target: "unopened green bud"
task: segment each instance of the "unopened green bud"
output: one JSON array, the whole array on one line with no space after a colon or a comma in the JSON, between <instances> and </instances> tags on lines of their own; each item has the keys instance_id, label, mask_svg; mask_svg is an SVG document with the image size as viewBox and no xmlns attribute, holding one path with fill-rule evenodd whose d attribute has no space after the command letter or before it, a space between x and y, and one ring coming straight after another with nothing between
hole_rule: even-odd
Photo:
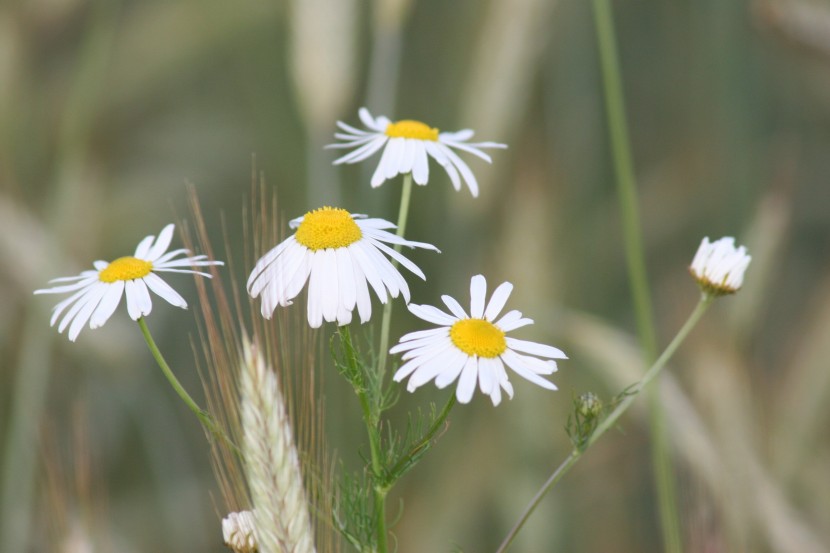
<instances>
[{"instance_id":1,"label":"unopened green bud","mask_svg":"<svg viewBox=\"0 0 830 553\"><path fill-rule=\"evenodd\" d=\"M591 392L587 392L580 395L578 399L578 411L581 416L587 419L599 416L603 408L602 402L597 395Z\"/></svg>"}]
</instances>

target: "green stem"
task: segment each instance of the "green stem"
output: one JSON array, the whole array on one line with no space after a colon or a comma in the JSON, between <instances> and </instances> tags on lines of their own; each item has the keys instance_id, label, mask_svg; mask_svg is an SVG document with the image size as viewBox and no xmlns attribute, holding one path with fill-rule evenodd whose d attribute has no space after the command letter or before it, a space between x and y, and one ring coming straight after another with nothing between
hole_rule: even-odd
<instances>
[{"instance_id":1,"label":"green stem","mask_svg":"<svg viewBox=\"0 0 830 553\"><path fill-rule=\"evenodd\" d=\"M703 315L711 303L713 296L704 295L699 302L687 320L669 345L642 378L608 416L603 419L593 432L582 450L574 450L556 469L533 498L498 549L496 553L505 553L519 532L542 499L552 488L576 463L587 450L604 434L615 425L617 421L627 410L646 386L655 379Z\"/></svg>"},{"instance_id":2,"label":"green stem","mask_svg":"<svg viewBox=\"0 0 830 553\"><path fill-rule=\"evenodd\" d=\"M200 408L184 388L170 368L157 346L150 333L144 317L140 317L137 321L146 342L154 358L171 385L179 396L193 413L197 416L204 427L215 437L223 440L230 446L232 450L238 453L238 448L234 445L208 412Z\"/></svg>"},{"instance_id":3,"label":"green stem","mask_svg":"<svg viewBox=\"0 0 830 553\"><path fill-rule=\"evenodd\" d=\"M389 346L389 337L391 321L392 307L392 303L391 298L387 298L383 313L377 370L378 374L378 382L382 385L385 373ZM397 236L402 237L405 231L407 221L412 188L412 177L411 173L407 173L404 177L397 224ZM401 251L401 246L395 244L395 251Z\"/></svg>"},{"instance_id":4,"label":"green stem","mask_svg":"<svg viewBox=\"0 0 830 553\"><path fill-rule=\"evenodd\" d=\"M389 476L389 481L386 486L390 486L405 472L412 462L413 458L426 448L444 424L449 414L456 403L456 394L453 392L441 412L424 435L396 462L388 472Z\"/></svg>"},{"instance_id":5,"label":"green stem","mask_svg":"<svg viewBox=\"0 0 830 553\"><path fill-rule=\"evenodd\" d=\"M384 469L381 457L381 450L379 427L379 416L378 401L371 402L366 386L354 386L360 404L369 439L372 471L374 511L377 545L377 553L386 553L388 549L388 542L385 515L385 501L388 490L384 485ZM351 339L350 331L348 326L339 326L338 330L342 341L347 363L349 364L352 374L356 374L361 371Z\"/></svg>"},{"instance_id":6,"label":"green stem","mask_svg":"<svg viewBox=\"0 0 830 553\"><path fill-rule=\"evenodd\" d=\"M636 183L629 143L623 91L614 30L613 13L609 0L593 0L594 14L601 68L610 141L619 197L628 272L639 340L647 362L653 361L656 355L656 338L638 214ZM680 553L682 549L680 526L671 458L668 450L664 416L656 388L650 398L650 418L652 462L660 512L664 549L668 553Z\"/></svg>"}]
</instances>

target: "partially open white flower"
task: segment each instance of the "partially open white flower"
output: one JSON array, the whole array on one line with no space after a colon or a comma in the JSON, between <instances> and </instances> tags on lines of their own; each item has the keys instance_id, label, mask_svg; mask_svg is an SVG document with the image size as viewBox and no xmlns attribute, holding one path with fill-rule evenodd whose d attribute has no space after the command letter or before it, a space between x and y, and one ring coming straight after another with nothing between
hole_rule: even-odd
<instances>
[{"instance_id":1,"label":"partially open white flower","mask_svg":"<svg viewBox=\"0 0 830 553\"><path fill-rule=\"evenodd\" d=\"M382 303L387 303L387 292L394 299L401 293L407 302L410 298L408 285L402 275L384 255L388 256L424 280L426 276L415 264L386 244L423 248L438 251L434 245L406 240L384 230L396 228L394 224L384 220L353 214L339 208L323 207L291 221L290 226L297 229L296 233L265 254L257 263L247 282L248 293L254 298L262 296L261 314L269 319L276 307L289 305L309 280L307 311L309 325L314 328L321 327L323 320L343 325L351 323L352 313L356 306L362 323L368 321L371 315L370 285Z\"/></svg>"},{"instance_id":2,"label":"partially open white flower","mask_svg":"<svg viewBox=\"0 0 830 553\"><path fill-rule=\"evenodd\" d=\"M371 187L378 187L386 180L401 174L411 173L416 184L426 185L429 178L428 158L432 157L442 166L449 176L456 190L460 190L462 177L475 198L478 194L478 185L475 177L469 167L453 150L459 150L467 152L491 163L491 157L481 150L487 148L507 148L504 144L492 142L472 143L466 142L474 136L474 131L467 129L456 132L441 132L420 121L410 120L391 121L385 116L373 117L365 107L359 110L359 117L368 130L360 130L338 120L337 124L344 132L336 133L334 137L344 142L333 144L328 148L355 148L351 152L335 160L335 164L361 162L384 147L380 161L371 179Z\"/></svg>"},{"instance_id":3,"label":"partially open white flower","mask_svg":"<svg viewBox=\"0 0 830 553\"><path fill-rule=\"evenodd\" d=\"M442 298L452 315L432 306L411 304L407 307L416 317L441 326L404 335L390 353L404 352L402 358L405 362L394 375L394 380L399 382L409 376L407 390L411 392L434 378L437 388L444 388L458 379L456 395L459 402L467 403L471 400L477 383L482 393L489 395L494 405L500 404L502 388L512 399L513 389L504 366L530 381L547 389L556 390L556 386L540 376L553 374L558 369L554 359L568 359L562 351L552 346L507 337L505 333L533 323L531 319L524 318L521 312L513 310L498 318L513 288L512 284L505 282L496 289L486 307L486 280L481 274L471 278L471 304L469 316L455 299L445 294Z\"/></svg>"},{"instance_id":4,"label":"partially open white flower","mask_svg":"<svg viewBox=\"0 0 830 553\"><path fill-rule=\"evenodd\" d=\"M193 273L210 278L210 274L187 268L224 264L220 261L209 261L205 255L187 256L190 252L184 248L166 252L172 240L174 225L169 223L157 237L151 235L144 238L137 247L133 255L119 258L111 262L97 260L93 264L95 269L84 271L78 276L53 279L50 283L73 282L51 288L36 290L34 294L46 294L76 292L72 296L59 303L54 307L50 325L54 325L67 307L71 307L61 321L57 330L62 333L69 325L68 338L74 342L83 327L89 320L89 328L95 329L103 325L111 316L120 302L122 295L126 295L128 315L134 320L150 314L152 307L150 290L174 306L187 308L185 299L155 273L164 272Z\"/></svg>"},{"instance_id":5,"label":"partially open white flower","mask_svg":"<svg viewBox=\"0 0 830 553\"><path fill-rule=\"evenodd\" d=\"M225 545L234 551L234 553L253 553L257 552L258 548L255 532L255 518L253 512L247 511L233 512L222 520L222 530Z\"/></svg>"},{"instance_id":6,"label":"partially open white flower","mask_svg":"<svg viewBox=\"0 0 830 553\"><path fill-rule=\"evenodd\" d=\"M704 293L714 296L730 294L734 293L741 288L744 278L744 274L751 260L751 257L744 246L735 247L735 239L731 237L725 237L711 243L706 236L702 241L689 269L691 274L697 281Z\"/></svg>"}]
</instances>

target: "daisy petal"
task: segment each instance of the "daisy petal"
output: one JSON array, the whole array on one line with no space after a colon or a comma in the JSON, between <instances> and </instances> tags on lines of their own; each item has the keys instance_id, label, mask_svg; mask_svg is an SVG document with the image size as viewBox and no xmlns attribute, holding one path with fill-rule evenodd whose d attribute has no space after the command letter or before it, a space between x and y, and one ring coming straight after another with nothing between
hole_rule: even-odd
<instances>
[{"instance_id":1,"label":"daisy petal","mask_svg":"<svg viewBox=\"0 0 830 553\"><path fill-rule=\"evenodd\" d=\"M477 275L472 278L470 290L471 300L471 308L470 310L471 318L477 319L481 319L484 313L486 290L486 279L481 275Z\"/></svg>"}]
</instances>

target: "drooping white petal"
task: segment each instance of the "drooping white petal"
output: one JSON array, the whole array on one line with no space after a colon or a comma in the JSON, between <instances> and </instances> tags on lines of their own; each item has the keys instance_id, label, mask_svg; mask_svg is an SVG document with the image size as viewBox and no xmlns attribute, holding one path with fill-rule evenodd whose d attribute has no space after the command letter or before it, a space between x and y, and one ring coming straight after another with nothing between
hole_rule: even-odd
<instances>
[{"instance_id":1,"label":"drooping white petal","mask_svg":"<svg viewBox=\"0 0 830 553\"><path fill-rule=\"evenodd\" d=\"M169 303L174 306L186 309L187 307L187 303L184 298L162 279L153 273L149 273L143 280L149 289Z\"/></svg>"},{"instance_id":2,"label":"drooping white petal","mask_svg":"<svg viewBox=\"0 0 830 553\"><path fill-rule=\"evenodd\" d=\"M120 302L124 288L124 281L117 281L107 286L106 292L102 298L98 306L90 318L90 328L95 329L101 327L112 315Z\"/></svg>"},{"instance_id":3,"label":"drooping white petal","mask_svg":"<svg viewBox=\"0 0 830 553\"><path fill-rule=\"evenodd\" d=\"M456 391L456 396L459 402L463 404L469 403L474 393L476 385L478 368L477 359L474 357L468 357L460 376L458 385Z\"/></svg>"},{"instance_id":4,"label":"drooping white petal","mask_svg":"<svg viewBox=\"0 0 830 553\"><path fill-rule=\"evenodd\" d=\"M85 325L94 311L99 305L107 290L107 286L95 286L85 300L83 307L79 312L73 321L69 329L68 336L69 340L74 342L81 330Z\"/></svg>"},{"instance_id":5,"label":"drooping white petal","mask_svg":"<svg viewBox=\"0 0 830 553\"><path fill-rule=\"evenodd\" d=\"M552 390L558 389L553 383L543 378L528 368L523 359L514 352L508 349L501 355L501 359L515 372L520 376L525 379L544 388Z\"/></svg>"}]
</instances>

